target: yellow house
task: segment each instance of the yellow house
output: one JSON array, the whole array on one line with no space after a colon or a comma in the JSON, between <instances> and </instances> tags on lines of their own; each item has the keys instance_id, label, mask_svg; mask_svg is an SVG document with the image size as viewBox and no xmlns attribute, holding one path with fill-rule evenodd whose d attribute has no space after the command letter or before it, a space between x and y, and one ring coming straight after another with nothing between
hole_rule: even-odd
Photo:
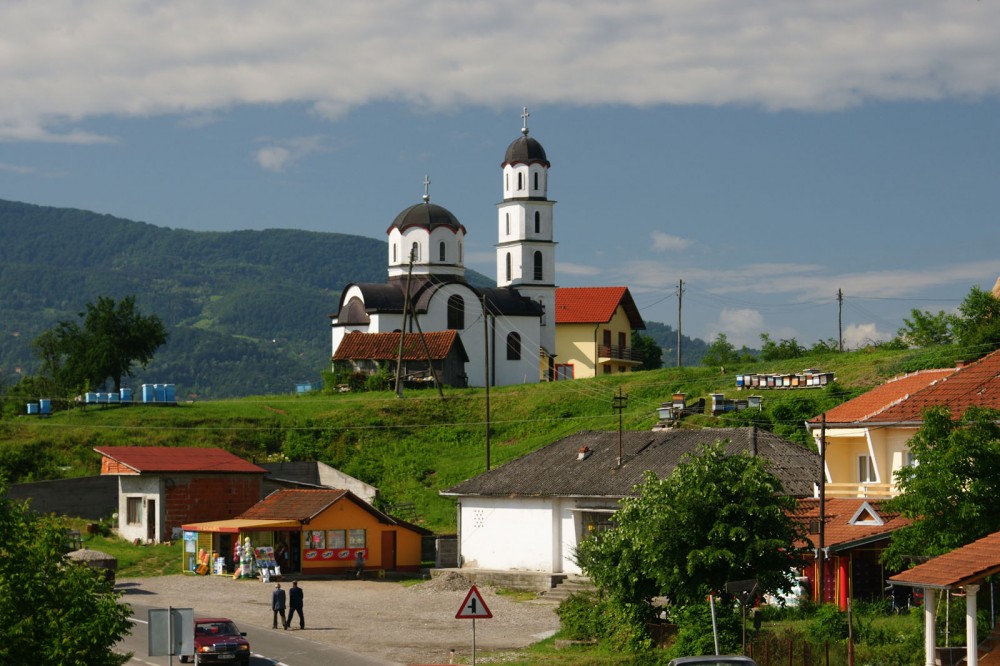
<instances>
[{"instance_id":1,"label":"yellow house","mask_svg":"<svg viewBox=\"0 0 1000 666\"><path fill-rule=\"evenodd\" d=\"M421 567L421 538L431 532L382 513L349 491L336 489L286 489L276 491L234 519L184 525L186 543L191 540L197 548L186 549L213 553L213 560L221 558L222 570L214 573L231 573L239 563L228 549L250 537L253 546L271 548L282 573L321 574L346 573L353 571L358 553L364 558L366 568L388 571L417 571ZM186 555L186 571L190 565L190 557Z\"/></svg>"},{"instance_id":2,"label":"yellow house","mask_svg":"<svg viewBox=\"0 0 1000 666\"><path fill-rule=\"evenodd\" d=\"M627 286L556 288L556 345L557 355L555 369L556 379L584 378L631 371L641 365L641 357L632 347L632 331L646 328Z\"/></svg>"},{"instance_id":3,"label":"yellow house","mask_svg":"<svg viewBox=\"0 0 1000 666\"><path fill-rule=\"evenodd\" d=\"M898 494L895 478L896 471L913 463L908 443L922 425L922 409L932 406L949 407L953 418L960 418L970 406L1000 408L1000 350L969 364L960 363L957 368L924 370L896 378L827 412L824 427L822 414L805 423L821 451L823 438L826 444L825 487L827 497L888 498Z\"/></svg>"}]
</instances>

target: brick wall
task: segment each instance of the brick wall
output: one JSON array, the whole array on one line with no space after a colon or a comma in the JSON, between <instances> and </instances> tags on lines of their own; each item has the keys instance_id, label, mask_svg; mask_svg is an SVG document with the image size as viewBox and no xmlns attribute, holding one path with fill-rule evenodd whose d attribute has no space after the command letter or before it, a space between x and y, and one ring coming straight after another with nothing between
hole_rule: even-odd
<instances>
[{"instance_id":1,"label":"brick wall","mask_svg":"<svg viewBox=\"0 0 1000 666\"><path fill-rule=\"evenodd\" d=\"M102 457L101 466L101 475L112 474L136 474L136 471L108 457Z\"/></svg>"},{"instance_id":2,"label":"brick wall","mask_svg":"<svg viewBox=\"0 0 1000 666\"><path fill-rule=\"evenodd\" d=\"M234 474L230 475L174 475L164 479L165 497L165 519L166 535L171 534L172 530L186 523L213 521L233 518L258 502L262 499L262 474Z\"/></svg>"}]
</instances>

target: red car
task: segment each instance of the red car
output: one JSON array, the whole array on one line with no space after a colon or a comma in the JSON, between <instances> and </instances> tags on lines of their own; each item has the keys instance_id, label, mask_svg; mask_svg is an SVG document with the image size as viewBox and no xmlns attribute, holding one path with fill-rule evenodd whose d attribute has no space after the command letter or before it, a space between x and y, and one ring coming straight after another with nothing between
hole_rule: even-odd
<instances>
[{"instance_id":1,"label":"red car","mask_svg":"<svg viewBox=\"0 0 1000 666\"><path fill-rule=\"evenodd\" d=\"M196 664L217 664L239 663L245 665L249 664L250 656L250 647L246 638L246 632L240 632L234 622L226 618L196 618L194 639L195 647L195 653L193 659ZM192 656L181 655L180 662L187 662Z\"/></svg>"}]
</instances>

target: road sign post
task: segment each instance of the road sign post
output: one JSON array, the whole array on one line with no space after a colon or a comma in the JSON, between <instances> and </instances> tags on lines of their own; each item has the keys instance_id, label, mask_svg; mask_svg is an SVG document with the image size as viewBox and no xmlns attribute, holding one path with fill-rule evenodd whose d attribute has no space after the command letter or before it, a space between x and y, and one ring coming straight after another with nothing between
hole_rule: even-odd
<instances>
[{"instance_id":1,"label":"road sign post","mask_svg":"<svg viewBox=\"0 0 1000 666\"><path fill-rule=\"evenodd\" d=\"M463 603L456 615L456 619L472 619L472 665L475 666L476 660L476 628L475 623L476 619L488 619L494 617L474 584L470 589Z\"/></svg>"}]
</instances>

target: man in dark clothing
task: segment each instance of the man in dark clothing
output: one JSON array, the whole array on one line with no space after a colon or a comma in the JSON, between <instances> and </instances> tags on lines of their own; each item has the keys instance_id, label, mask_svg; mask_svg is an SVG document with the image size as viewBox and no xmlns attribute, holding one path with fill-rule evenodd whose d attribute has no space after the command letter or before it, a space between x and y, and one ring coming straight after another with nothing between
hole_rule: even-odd
<instances>
[{"instance_id":1,"label":"man in dark clothing","mask_svg":"<svg viewBox=\"0 0 1000 666\"><path fill-rule=\"evenodd\" d=\"M272 594L273 628L278 629L278 618L280 613L282 627L287 630L288 627L285 614L286 602L286 593L281 587L280 583L277 583Z\"/></svg>"},{"instance_id":2,"label":"man in dark clothing","mask_svg":"<svg viewBox=\"0 0 1000 666\"><path fill-rule=\"evenodd\" d=\"M303 590L298 585L297 581L292 581L288 594L289 600L289 610L287 620L285 627L287 629L291 623L296 612L298 612L300 625L299 629L304 629L303 604Z\"/></svg>"}]
</instances>

